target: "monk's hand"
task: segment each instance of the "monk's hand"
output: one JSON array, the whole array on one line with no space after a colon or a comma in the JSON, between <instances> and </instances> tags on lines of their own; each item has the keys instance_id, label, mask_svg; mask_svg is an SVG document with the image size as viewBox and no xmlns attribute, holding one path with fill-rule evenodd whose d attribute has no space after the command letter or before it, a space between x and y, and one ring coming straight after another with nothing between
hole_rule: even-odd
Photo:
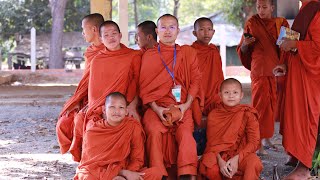
<instances>
[{"instance_id":1,"label":"monk's hand","mask_svg":"<svg viewBox=\"0 0 320 180\"><path fill-rule=\"evenodd\" d=\"M219 155L218 159L218 163L221 174L226 177L230 178L232 177L227 163L228 162L224 161Z\"/></svg>"},{"instance_id":2,"label":"monk's hand","mask_svg":"<svg viewBox=\"0 0 320 180\"><path fill-rule=\"evenodd\" d=\"M235 175L238 170L239 159L239 155L237 155L227 161L228 166L229 164L229 168L231 175L231 177Z\"/></svg>"},{"instance_id":3,"label":"monk's hand","mask_svg":"<svg viewBox=\"0 0 320 180\"><path fill-rule=\"evenodd\" d=\"M273 74L276 76L284 76L286 74L287 68L285 64L281 64L283 65L277 65L273 70Z\"/></svg>"},{"instance_id":4,"label":"monk's hand","mask_svg":"<svg viewBox=\"0 0 320 180\"><path fill-rule=\"evenodd\" d=\"M248 46L254 43L256 40L254 37L245 37L243 42L242 45L244 46Z\"/></svg>"},{"instance_id":5,"label":"monk's hand","mask_svg":"<svg viewBox=\"0 0 320 180\"><path fill-rule=\"evenodd\" d=\"M137 172L126 170L121 170L120 173L121 176L125 177L125 179L130 180L143 180L143 176L146 174L141 172Z\"/></svg>"},{"instance_id":6,"label":"monk's hand","mask_svg":"<svg viewBox=\"0 0 320 180\"><path fill-rule=\"evenodd\" d=\"M286 38L282 40L284 41L281 43L280 48L286 52L290 51L297 48L297 41L295 40L291 40Z\"/></svg>"},{"instance_id":7,"label":"monk's hand","mask_svg":"<svg viewBox=\"0 0 320 180\"><path fill-rule=\"evenodd\" d=\"M166 108L159 106L154 102L150 103L149 104L153 111L157 114L161 121L165 121L165 122L167 121L164 116L164 111L168 111L169 109L170 108Z\"/></svg>"},{"instance_id":8,"label":"monk's hand","mask_svg":"<svg viewBox=\"0 0 320 180\"><path fill-rule=\"evenodd\" d=\"M81 105L77 104L75 105L71 108L69 108L71 109L66 111L66 116L68 117L71 112L75 110L78 112L80 110L80 106Z\"/></svg>"},{"instance_id":9,"label":"monk's hand","mask_svg":"<svg viewBox=\"0 0 320 180\"><path fill-rule=\"evenodd\" d=\"M136 105L132 104L129 104L127 107L128 111L128 115L129 117L133 117L134 118L140 122L141 118L138 112L137 111Z\"/></svg>"},{"instance_id":10,"label":"monk's hand","mask_svg":"<svg viewBox=\"0 0 320 180\"><path fill-rule=\"evenodd\" d=\"M183 104L177 105L174 106L178 108L179 108L182 114L181 118L178 120L181 121L183 119L185 111L191 106L186 103Z\"/></svg>"}]
</instances>

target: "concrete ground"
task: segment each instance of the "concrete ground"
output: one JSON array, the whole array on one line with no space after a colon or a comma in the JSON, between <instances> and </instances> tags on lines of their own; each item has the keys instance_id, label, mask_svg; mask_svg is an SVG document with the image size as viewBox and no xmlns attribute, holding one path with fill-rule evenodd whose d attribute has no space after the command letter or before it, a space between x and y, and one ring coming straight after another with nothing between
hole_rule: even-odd
<instances>
[{"instance_id":1,"label":"concrete ground","mask_svg":"<svg viewBox=\"0 0 320 180\"><path fill-rule=\"evenodd\" d=\"M60 155L55 134L55 127L58 115L64 103L72 94L76 88L75 84L81 79L81 72L65 73L64 70L49 74L44 73L34 74L20 72L20 75L15 75L11 84L0 85L0 180L5 179L71 179L74 175L77 164L72 161L70 154ZM281 176L286 174L293 169L283 165L287 157L283 150L281 143L281 137L278 133L279 124L276 124L276 132L273 141L279 149L278 151L267 150L269 154L261 157L264 167L261 177L264 179L272 179L272 173L273 165L278 164L278 169ZM249 103L251 99L250 84L244 84L245 97L243 103Z\"/></svg>"}]
</instances>

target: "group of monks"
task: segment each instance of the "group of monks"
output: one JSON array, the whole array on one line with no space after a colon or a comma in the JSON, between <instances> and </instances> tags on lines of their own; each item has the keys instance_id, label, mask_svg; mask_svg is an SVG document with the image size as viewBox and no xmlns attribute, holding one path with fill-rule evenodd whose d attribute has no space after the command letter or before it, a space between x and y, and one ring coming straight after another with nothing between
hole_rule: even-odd
<instances>
[{"instance_id":1,"label":"group of monks","mask_svg":"<svg viewBox=\"0 0 320 180\"><path fill-rule=\"evenodd\" d=\"M319 0L302 0L302 6L291 28L300 33L300 40L284 39L279 48L276 44L281 26L290 27L284 18L272 18L273 0L256 0L257 13L246 22L243 36L237 50L242 63L247 69L251 70L252 106L239 104L243 96L242 85L238 80L231 78L224 80L221 59L218 48L210 42L215 32L213 23L210 19L202 17L195 21L193 34L197 39L191 46L175 44L179 31L179 21L174 15L163 14L156 22L144 21L137 26L136 39L141 50L133 50L120 43L122 35L118 25L112 21L104 21L102 15L96 13L85 16L82 21L83 36L90 45L84 54L86 63L83 76L74 94L65 104L60 114L56 128L61 154L69 151L79 164L74 179L89 180L104 179L108 180L163 179L233 179L258 180L263 167L261 161L256 154L266 154L265 148L277 149L271 142L274 131L274 121L280 121L280 132L283 136L283 145L290 158L288 163L297 167L285 179L290 180L307 179L310 175L313 154L317 140L320 105L320 8ZM205 127L207 141L205 150L201 157L197 156L196 142L192 134L196 127Z\"/></svg>"}]
</instances>

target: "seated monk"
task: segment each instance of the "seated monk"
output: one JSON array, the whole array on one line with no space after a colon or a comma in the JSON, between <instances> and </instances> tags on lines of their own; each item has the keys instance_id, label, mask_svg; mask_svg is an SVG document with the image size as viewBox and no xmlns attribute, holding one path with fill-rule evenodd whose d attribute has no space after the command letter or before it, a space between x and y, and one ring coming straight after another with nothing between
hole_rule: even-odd
<instances>
[{"instance_id":1,"label":"seated monk","mask_svg":"<svg viewBox=\"0 0 320 180\"><path fill-rule=\"evenodd\" d=\"M83 143L82 158L76 172L74 179L77 180L118 180L122 179L133 180L160 180L162 176L155 168L142 168L144 164L144 151L145 135L141 125L138 121L130 117L125 117L128 115L127 102L125 96L118 92L113 92L106 97L103 117L94 121L88 122L83 138Z\"/></svg>"},{"instance_id":2,"label":"seated monk","mask_svg":"<svg viewBox=\"0 0 320 180\"><path fill-rule=\"evenodd\" d=\"M176 165L178 171L171 177L174 179L187 177L195 180L197 172L197 160L196 143L192 134L194 130L194 123L190 107L193 100L196 96L198 92L201 79L201 75L198 68L196 53L194 49L189 46L180 46L175 43L179 30L178 21L176 17L169 14L165 14L158 19L157 23L158 25L156 31L160 41L158 47L147 50L144 54L142 59L139 83L140 91L140 96L143 103L147 108L142 121L147 137L146 147L148 162L150 167L157 167L162 175L170 178L167 169ZM177 121L172 120L173 126L168 126L164 125L167 121L165 114L172 105L180 109L181 113L181 118ZM177 117L175 112L172 117Z\"/></svg>"},{"instance_id":3,"label":"seated monk","mask_svg":"<svg viewBox=\"0 0 320 180\"><path fill-rule=\"evenodd\" d=\"M223 81L220 88L220 96L223 103L209 113L207 125L207 143L205 151L200 161L199 172L199 179L206 178L216 180L228 178L233 179L254 180L258 180L263 167L261 161L255 152L258 148L260 139L259 132L258 114L255 109L247 105L240 105L240 102L243 97L242 87L240 82L235 79L231 78Z\"/></svg>"},{"instance_id":4,"label":"seated monk","mask_svg":"<svg viewBox=\"0 0 320 180\"><path fill-rule=\"evenodd\" d=\"M103 15L96 13L90 14L84 17L82 21L82 29L83 29L82 33L84 38L87 42L91 44L86 50L84 54L85 60L85 67L83 76L79 83L77 88L74 94L65 104L61 112L56 126L56 130L58 142L60 147L60 151L63 155L65 153L69 150L73 137L74 119L79 110L86 106L88 102L88 89L90 69L91 63L93 59L99 52L105 48L104 44L101 41L99 37L99 29L100 25L104 22Z\"/></svg>"},{"instance_id":5,"label":"seated monk","mask_svg":"<svg viewBox=\"0 0 320 180\"><path fill-rule=\"evenodd\" d=\"M137 112L137 83L139 79L140 64L141 58L141 52L130 49L120 43L122 35L118 26L114 21L106 21L100 25L100 36L103 43L106 47L92 60L89 78L88 93L88 106L82 109L75 118L73 141L69 150L73 156L74 160L79 162L81 158L81 151L82 135L86 127L86 123L91 120L95 121L95 118L101 116L104 103L105 96L113 92L119 92L126 95L127 99L130 104L128 106L129 116L133 116L137 121L140 118Z\"/></svg>"},{"instance_id":6,"label":"seated monk","mask_svg":"<svg viewBox=\"0 0 320 180\"><path fill-rule=\"evenodd\" d=\"M210 42L215 32L212 21L208 18L203 17L196 20L194 24L194 29L193 33L197 40L191 46L197 50L198 62L200 71L202 74L201 92L203 96L204 105L203 112L199 111L201 105L197 98L193 103L193 117L199 126L201 121L202 116L207 117L208 113L220 102L220 98L218 94L219 92L219 87L224 78L220 53L218 49L215 45L211 44Z\"/></svg>"},{"instance_id":7,"label":"seated monk","mask_svg":"<svg viewBox=\"0 0 320 180\"><path fill-rule=\"evenodd\" d=\"M156 24L152 21L144 21L137 26L135 40L139 47L142 52L144 52L148 50L149 49L156 47L157 43L157 35L155 30L156 28Z\"/></svg>"}]
</instances>

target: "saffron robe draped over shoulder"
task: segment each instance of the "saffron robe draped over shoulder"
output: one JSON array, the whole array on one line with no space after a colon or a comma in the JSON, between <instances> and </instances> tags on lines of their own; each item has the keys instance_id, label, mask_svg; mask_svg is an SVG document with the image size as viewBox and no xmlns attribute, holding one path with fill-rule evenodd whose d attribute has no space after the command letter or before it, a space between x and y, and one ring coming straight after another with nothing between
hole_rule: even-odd
<instances>
[{"instance_id":1,"label":"saffron robe draped over shoulder","mask_svg":"<svg viewBox=\"0 0 320 180\"><path fill-rule=\"evenodd\" d=\"M181 86L181 102L177 103L171 92L174 83L171 77L162 62L157 48L150 49L143 54L142 61L139 84L140 90L140 96L144 105L148 106L148 103L155 102L158 106L167 107L171 105L177 105L186 102L188 94L195 98L199 89L201 77L198 66L196 52L192 47L175 45L177 54L175 66L173 70L175 78L176 84ZM178 167L178 176L187 174L192 175L196 175L197 171L197 161L196 144L192 134L194 127L191 110L189 109L185 112L183 118L179 123L172 127L165 127L156 113L149 107L148 108L145 113L142 121L147 137L146 147L149 164L150 167L157 167L164 177L168 175L166 168L176 163ZM170 69L172 71L174 52L174 46L168 46L161 43L159 43L162 59Z\"/></svg>"},{"instance_id":2,"label":"saffron robe draped over shoulder","mask_svg":"<svg viewBox=\"0 0 320 180\"><path fill-rule=\"evenodd\" d=\"M74 119L75 114L81 109L87 105L88 101L88 89L90 69L91 63L94 58L101 50L105 49L105 45L101 44L97 46L93 45L90 45L86 50L84 54L85 60L85 67L83 76L78 85L77 89L75 90L74 94L65 104L59 116L59 117L56 128L57 136L58 141L60 146L60 151L62 154L66 153L69 149L71 144L73 135ZM75 105L79 105L79 109L72 111L71 111L74 106L77 106ZM69 110L69 114L65 114L68 112Z\"/></svg>"},{"instance_id":3,"label":"saffron robe draped over shoulder","mask_svg":"<svg viewBox=\"0 0 320 180\"><path fill-rule=\"evenodd\" d=\"M91 64L90 71L89 81L88 102L88 108L80 111L82 113L78 113L76 118L74 132L74 136L70 151L73 156L75 161L80 161L81 157L81 150L82 134L86 127L86 123L90 120L94 120L101 117L102 113L102 106L104 105L106 96L112 92L119 92L126 95L128 102L131 102L137 94L137 83L139 78L139 74L141 62L141 55L139 51L132 50L121 44L121 49L116 51L110 51L106 48L97 55L93 60Z\"/></svg>"},{"instance_id":4,"label":"saffron robe draped over shoulder","mask_svg":"<svg viewBox=\"0 0 320 180\"><path fill-rule=\"evenodd\" d=\"M312 164L312 159L315 148L318 135L318 128L320 108L320 27L320 11L319 7L317 12L313 18L309 26L304 27L308 29L304 40L297 41L297 53L290 53L290 54L287 60L287 76L285 89L284 112L284 118L281 126L281 130L283 134L283 145L286 151L296 158L307 167L311 168ZM303 4L298 16L306 17L308 11L304 11L304 8L310 8L306 7L320 2L311 1ZM299 25L303 25L306 21L302 21Z\"/></svg>"},{"instance_id":5,"label":"saffron robe draped over shoulder","mask_svg":"<svg viewBox=\"0 0 320 180\"><path fill-rule=\"evenodd\" d=\"M196 49L198 58L199 69L202 74L202 82L200 88L200 94L203 93L204 106L203 113L206 117L213 107L221 101L219 95L218 95L221 82L224 80L224 74L223 76L221 57L218 49L214 44L205 45L201 44L197 41L192 44L192 47ZM199 101L198 103L200 107L195 109L199 109L202 105ZM200 111L200 113L193 110L196 113L202 115ZM199 121L197 116L195 119Z\"/></svg>"},{"instance_id":6,"label":"saffron robe draped over shoulder","mask_svg":"<svg viewBox=\"0 0 320 180\"><path fill-rule=\"evenodd\" d=\"M248 53L241 53L241 47L244 40L243 36L237 50L238 54L242 63L247 69L251 70L251 76L252 100L252 104L258 111L260 115L259 124L260 122L260 135L261 139L266 138L271 138L274 133L274 123L276 118L277 107L277 84L276 79L273 74L273 69L282 62L281 61L282 53L276 43L277 38L278 38L281 26L289 26L288 22L283 18L261 19L259 15L255 15L246 22L244 33L249 33L256 38L256 42L248 47Z\"/></svg>"},{"instance_id":7,"label":"saffron robe draped over shoulder","mask_svg":"<svg viewBox=\"0 0 320 180\"><path fill-rule=\"evenodd\" d=\"M246 105L238 105L233 107L229 107L222 104L209 113L207 125L207 143L205 151L200 161L199 174L210 179L222 179L222 175L220 173L217 158L218 152L225 161L239 154L239 169L236 175L240 177L239 179L258 179L261 171L262 171L262 164L259 158L255 154L255 152L258 148L260 139L259 134L258 112L253 108Z\"/></svg>"},{"instance_id":8,"label":"saffron robe draped over shoulder","mask_svg":"<svg viewBox=\"0 0 320 180\"><path fill-rule=\"evenodd\" d=\"M144 162L144 149L145 135L141 125L136 119L126 117L119 125L114 127L107 124L106 120L102 119L95 121L89 121L83 137L83 143L82 158L76 172L74 179L99 180L111 180L118 175L121 170L128 170L138 172L143 168ZM146 174L142 177L145 179L157 180L162 178L154 169L152 171L145 169Z\"/></svg>"}]
</instances>

